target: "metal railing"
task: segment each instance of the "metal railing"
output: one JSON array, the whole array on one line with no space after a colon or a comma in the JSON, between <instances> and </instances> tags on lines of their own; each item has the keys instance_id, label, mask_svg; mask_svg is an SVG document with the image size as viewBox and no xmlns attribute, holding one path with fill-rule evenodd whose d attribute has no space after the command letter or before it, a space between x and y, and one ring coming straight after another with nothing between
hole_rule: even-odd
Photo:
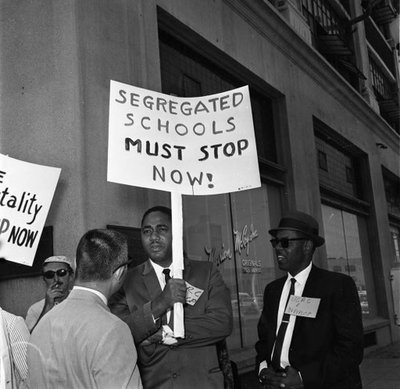
<instances>
[{"instance_id":1,"label":"metal railing","mask_svg":"<svg viewBox=\"0 0 400 389\"><path fill-rule=\"evenodd\" d=\"M369 60L370 72L372 85L377 95L378 100L386 100L392 98L393 91L392 84L388 78L384 74L371 56L370 55Z\"/></svg>"}]
</instances>

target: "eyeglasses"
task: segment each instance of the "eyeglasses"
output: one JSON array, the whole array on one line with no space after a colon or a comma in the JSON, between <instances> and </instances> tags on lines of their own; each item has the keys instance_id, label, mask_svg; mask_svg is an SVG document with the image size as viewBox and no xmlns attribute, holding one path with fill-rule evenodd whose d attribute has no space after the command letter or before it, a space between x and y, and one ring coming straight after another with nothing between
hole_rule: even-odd
<instances>
[{"instance_id":1,"label":"eyeglasses","mask_svg":"<svg viewBox=\"0 0 400 389\"><path fill-rule=\"evenodd\" d=\"M132 260L130 257L128 260L122 263L116 267L113 271L114 274L119 268L120 268L124 266L129 265L132 261Z\"/></svg>"},{"instance_id":2,"label":"eyeglasses","mask_svg":"<svg viewBox=\"0 0 400 389\"><path fill-rule=\"evenodd\" d=\"M275 249L280 242L281 247L283 248L287 248L289 247L289 243L290 241L294 241L309 240L308 238L275 238L270 240L270 241L272 245Z\"/></svg>"},{"instance_id":3,"label":"eyeglasses","mask_svg":"<svg viewBox=\"0 0 400 389\"><path fill-rule=\"evenodd\" d=\"M44 278L49 279L53 279L55 276L56 273L58 277L64 277L70 272L66 269L60 269L56 271L54 271L50 270L43 273Z\"/></svg>"}]
</instances>

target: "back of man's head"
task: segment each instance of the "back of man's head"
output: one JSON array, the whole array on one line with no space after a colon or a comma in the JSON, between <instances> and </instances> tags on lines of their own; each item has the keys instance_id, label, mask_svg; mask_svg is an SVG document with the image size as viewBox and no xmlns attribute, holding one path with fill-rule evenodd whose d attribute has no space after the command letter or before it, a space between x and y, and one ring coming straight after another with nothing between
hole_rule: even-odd
<instances>
[{"instance_id":1,"label":"back of man's head","mask_svg":"<svg viewBox=\"0 0 400 389\"><path fill-rule=\"evenodd\" d=\"M99 229L95 229L87 232L83 235L78 244L76 255L76 262L77 266L76 275L76 279L83 282L98 281L104 281L111 278L115 269L128 260L128 254L127 241L124 235L114 230Z\"/></svg>"}]
</instances>

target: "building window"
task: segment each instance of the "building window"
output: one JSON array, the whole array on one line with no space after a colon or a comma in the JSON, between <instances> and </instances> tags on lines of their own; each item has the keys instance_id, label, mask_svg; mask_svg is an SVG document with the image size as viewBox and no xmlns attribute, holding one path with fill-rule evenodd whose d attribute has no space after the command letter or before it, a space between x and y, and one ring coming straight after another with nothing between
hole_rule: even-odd
<instances>
[{"instance_id":1,"label":"building window","mask_svg":"<svg viewBox=\"0 0 400 389\"><path fill-rule=\"evenodd\" d=\"M389 217L396 219L400 219L400 179L388 170L384 168L382 169L385 192L386 200L388 208Z\"/></svg>"},{"instance_id":2,"label":"building window","mask_svg":"<svg viewBox=\"0 0 400 389\"><path fill-rule=\"evenodd\" d=\"M318 137L317 135L316 141L319 171L319 176L320 184L324 185L325 187L340 191L357 198L361 191L354 176L354 167L356 164L355 158L333 145ZM329 160L329 171L328 168L328 158ZM322 148L325 151L321 151Z\"/></svg>"},{"instance_id":3,"label":"building window","mask_svg":"<svg viewBox=\"0 0 400 389\"><path fill-rule=\"evenodd\" d=\"M355 272L356 270L356 269L355 265L346 265L345 268L345 273L346 271L349 275L351 272Z\"/></svg>"},{"instance_id":4,"label":"building window","mask_svg":"<svg viewBox=\"0 0 400 389\"><path fill-rule=\"evenodd\" d=\"M327 156L325 152L318 150L318 164L319 168L327 172L328 172L328 169Z\"/></svg>"},{"instance_id":5,"label":"building window","mask_svg":"<svg viewBox=\"0 0 400 389\"><path fill-rule=\"evenodd\" d=\"M351 184L353 184L354 180L353 179L353 169L351 167L347 166L345 167L346 171L346 181Z\"/></svg>"},{"instance_id":6,"label":"building window","mask_svg":"<svg viewBox=\"0 0 400 389\"><path fill-rule=\"evenodd\" d=\"M396 263L400 263L400 228L394 227L396 226L391 226L391 232L394 250L394 258Z\"/></svg>"},{"instance_id":7,"label":"building window","mask_svg":"<svg viewBox=\"0 0 400 389\"><path fill-rule=\"evenodd\" d=\"M376 316L376 299L373 282L371 277L372 270L367 222L369 203L364 200L363 196L368 197L368 193L362 190L364 177L367 177L368 172L365 166L365 154L349 141L314 117L314 128L316 147L325 151L330 162L329 173L319 170L319 178L322 207L323 224L325 236L328 269L350 275L355 281L360 299L363 317L368 318ZM369 276L366 283L366 274Z\"/></svg>"},{"instance_id":8,"label":"building window","mask_svg":"<svg viewBox=\"0 0 400 389\"><path fill-rule=\"evenodd\" d=\"M190 259L212 261L217 265L227 285L230 289L234 323L233 333L228 339L229 349L236 349L244 347L253 347L258 338L255 330L263 305L263 292L266 285L277 277L272 246L266 242L267 231L272 227L270 221L274 212L280 208L280 196L278 188L263 184L261 188L224 195L210 196L184 196L184 251Z\"/></svg>"},{"instance_id":9,"label":"building window","mask_svg":"<svg viewBox=\"0 0 400 389\"><path fill-rule=\"evenodd\" d=\"M328 260L328 268L336 272L340 268L340 272L351 276L355 281L360 299L363 316L369 316L371 312L370 305L370 297L367 291L367 286L365 281L364 266L364 262L371 259L366 258L367 254L362 254L361 234L363 234L363 219L351 213L322 204L323 223L325 236L325 242Z\"/></svg>"},{"instance_id":10,"label":"building window","mask_svg":"<svg viewBox=\"0 0 400 389\"><path fill-rule=\"evenodd\" d=\"M365 194L362 188L362 178L361 169L364 153L351 143L333 130L328 127L322 122L314 117L314 130L316 147L318 151L319 179L321 190L339 193L346 197L350 196L357 199L362 200ZM329 162L329 170L324 168L324 159Z\"/></svg>"}]
</instances>

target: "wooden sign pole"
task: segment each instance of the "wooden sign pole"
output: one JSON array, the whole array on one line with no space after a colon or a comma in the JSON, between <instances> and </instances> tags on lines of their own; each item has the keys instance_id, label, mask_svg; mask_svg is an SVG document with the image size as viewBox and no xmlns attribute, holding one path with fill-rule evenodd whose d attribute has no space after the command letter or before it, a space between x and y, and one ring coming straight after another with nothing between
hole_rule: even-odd
<instances>
[{"instance_id":1,"label":"wooden sign pole","mask_svg":"<svg viewBox=\"0 0 400 389\"><path fill-rule=\"evenodd\" d=\"M183 227L182 204L182 196L180 193L172 192L171 193L172 228L172 244L173 266L173 272L174 278L183 278L184 261L183 252ZM184 325L184 315L183 304L179 303L174 303L174 338L184 338L185 334Z\"/></svg>"}]
</instances>

